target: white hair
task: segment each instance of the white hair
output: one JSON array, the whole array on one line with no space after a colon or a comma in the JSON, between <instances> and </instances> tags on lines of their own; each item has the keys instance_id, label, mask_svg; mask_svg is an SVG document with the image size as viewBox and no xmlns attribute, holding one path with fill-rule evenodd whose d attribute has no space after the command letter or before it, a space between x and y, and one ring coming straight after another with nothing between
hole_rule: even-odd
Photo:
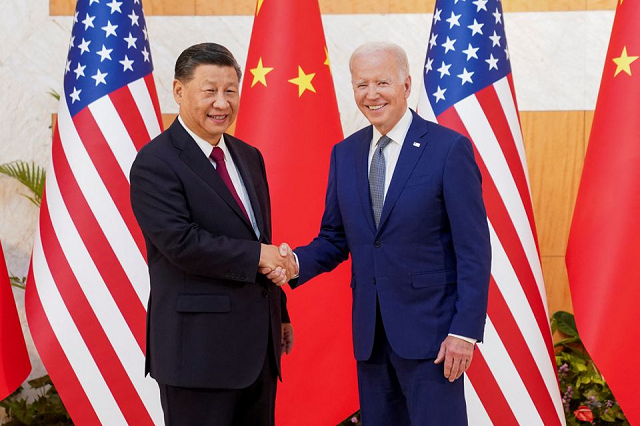
<instances>
[{"instance_id":1,"label":"white hair","mask_svg":"<svg viewBox=\"0 0 640 426\"><path fill-rule=\"evenodd\" d=\"M409 65L406 53L402 47L394 43L388 42L368 42L358 47L351 56L349 63L350 70L353 74L353 62L356 57L362 55L368 55L381 52L388 52L394 55L397 64L403 79L409 76Z\"/></svg>"}]
</instances>

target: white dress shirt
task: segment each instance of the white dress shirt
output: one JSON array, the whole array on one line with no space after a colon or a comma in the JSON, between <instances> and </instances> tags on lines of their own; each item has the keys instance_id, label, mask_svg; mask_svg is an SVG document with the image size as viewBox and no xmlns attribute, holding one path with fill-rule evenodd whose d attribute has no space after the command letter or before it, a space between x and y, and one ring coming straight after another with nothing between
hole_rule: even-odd
<instances>
[{"instance_id":1,"label":"white dress shirt","mask_svg":"<svg viewBox=\"0 0 640 426\"><path fill-rule=\"evenodd\" d=\"M403 144L413 119L411 111L408 108L405 113L395 126L385 135L391 139L391 142L384 148L383 152L385 159L385 167L386 165L385 178L384 195L385 199ZM378 141L383 135L373 126L373 136L371 141L368 159L369 171L371 163Z\"/></svg>"},{"instance_id":2,"label":"white dress shirt","mask_svg":"<svg viewBox=\"0 0 640 426\"><path fill-rule=\"evenodd\" d=\"M251 205L247 190L230 153L227 147L224 138L223 134L220 140L216 146L220 147L224 154L224 158L230 178L237 193L250 219L254 232L259 240L261 234L258 228L254 212ZM213 150L214 146L200 137L188 128L180 116L178 116L178 120L193 139L215 169L216 167L215 161L209 157Z\"/></svg>"}]
</instances>

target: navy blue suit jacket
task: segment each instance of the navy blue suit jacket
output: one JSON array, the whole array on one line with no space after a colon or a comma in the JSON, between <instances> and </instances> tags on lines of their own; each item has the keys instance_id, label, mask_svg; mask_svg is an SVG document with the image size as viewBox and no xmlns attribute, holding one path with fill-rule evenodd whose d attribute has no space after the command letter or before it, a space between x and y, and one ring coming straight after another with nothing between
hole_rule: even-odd
<instances>
[{"instance_id":1,"label":"navy blue suit jacket","mask_svg":"<svg viewBox=\"0 0 640 426\"><path fill-rule=\"evenodd\" d=\"M368 181L368 156L373 133L371 126L362 129L335 146L332 150L325 210L319 234L309 245L295 249L300 265L300 275L293 287L300 285L321 273L331 270L352 255L353 333L355 357L360 361L369 359L373 346L376 318L376 298L379 302L386 334L393 349L399 356L409 359L435 358L443 340L451 333L482 340L487 304L491 257L488 225L482 196L481 179L470 141L460 134L423 119L413 112L413 120L405 139L385 200L378 230L374 224Z\"/></svg>"},{"instance_id":2,"label":"navy blue suit jacket","mask_svg":"<svg viewBox=\"0 0 640 426\"><path fill-rule=\"evenodd\" d=\"M262 368L268 350L272 350L279 365L280 358L281 320L288 322L283 291L257 272L260 254L260 243L270 243L271 235L270 201L263 158L257 149L225 133L225 141L246 187L261 235L259 241L251 225L216 170L177 119L172 126L142 148L135 159L130 174L132 208L145 238L151 287L147 316L146 370L160 383L182 387L237 389L247 387L255 381Z\"/></svg>"}]
</instances>

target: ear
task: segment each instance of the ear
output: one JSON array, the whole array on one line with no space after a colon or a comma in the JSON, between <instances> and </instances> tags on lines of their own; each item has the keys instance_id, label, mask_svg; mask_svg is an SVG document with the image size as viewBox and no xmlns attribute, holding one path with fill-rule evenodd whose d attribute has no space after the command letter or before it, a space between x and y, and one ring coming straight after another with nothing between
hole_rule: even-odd
<instances>
[{"instance_id":1,"label":"ear","mask_svg":"<svg viewBox=\"0 0 640 426\"><path fill-rule=\"evenodd\" d=\"M407 100L411 92L411 84L412 86L411 76L409 75L408 74L404 82L404 87L405 91L404 96Z\"/></svg>"},{"instance_id":2,"label":"ear","mask_svg":"<svg viewBox=\"0 0 640 426\"><path fill-rule=\"evenodd\" d=\"M184 92L184 84L180 81L174 78L173 83L173 97L177 104L181 104L182 99Z\"/></svg>"}]
</instances>

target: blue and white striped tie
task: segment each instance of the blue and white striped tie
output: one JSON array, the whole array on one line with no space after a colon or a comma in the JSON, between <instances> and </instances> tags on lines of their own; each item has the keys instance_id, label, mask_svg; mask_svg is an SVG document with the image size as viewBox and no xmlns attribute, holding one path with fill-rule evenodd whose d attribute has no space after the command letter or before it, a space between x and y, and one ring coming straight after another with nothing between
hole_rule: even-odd
<instances>
[{"instance_id":1,"label":"blue and white striped tie","mask_svg":"<svg viewBox=\"0 0 640 426\"><path fill-rule=\"evenodd\" d=\"M378 141L371 161L369 173L369 184L372 207L376 229L378 228L379 223L384 202L385 174L386 174L386 162L383 152L384 148L393 140L386 136L382 136Z\"/></svg>"}]
</instances>

